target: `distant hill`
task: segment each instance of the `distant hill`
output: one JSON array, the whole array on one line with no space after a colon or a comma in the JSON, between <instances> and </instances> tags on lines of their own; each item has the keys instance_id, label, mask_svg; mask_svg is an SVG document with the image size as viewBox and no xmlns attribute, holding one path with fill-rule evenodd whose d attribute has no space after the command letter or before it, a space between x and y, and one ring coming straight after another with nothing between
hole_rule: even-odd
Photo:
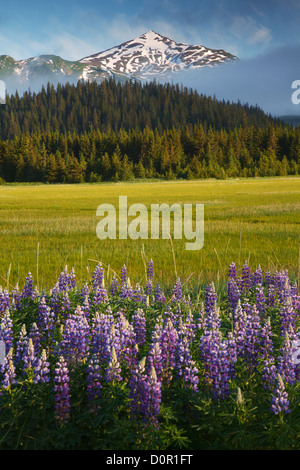
<instances>
[{"instance_id":1,"label":"distant hill","mask_svg":"<svg viewBox=\"0 0 300 470\"><path fill-rule=\"evenodd\" d=\"M280 116L279 118L283 123L293 125L291 126L298 127L300 123L300 116L298 115L283 115L285 116Z\"/></svg>"}]
</instances>

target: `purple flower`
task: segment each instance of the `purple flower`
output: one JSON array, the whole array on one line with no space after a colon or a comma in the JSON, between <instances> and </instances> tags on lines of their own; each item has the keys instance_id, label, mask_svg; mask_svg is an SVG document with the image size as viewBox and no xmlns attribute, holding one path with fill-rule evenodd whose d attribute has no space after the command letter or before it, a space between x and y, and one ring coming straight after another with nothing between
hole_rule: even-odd
<instances>
[{"instance_id":1,"label":"purple flower","mask_svg":"<svg viewBox=\"0 0 300 470\"><path fill-rule=\"evenodd\" d=\"M2 382L2 388L5 390L10 390L12 385L16 384L17 382L16 377L15 366L13 360L13 349L11 348L9 352L6 356L4 362L4 363L1 368L1 371L3 375ZM1 391L0 394L2 393Z\"/></svg>"},{"instance_id":2,"label":"purple flower","mask_svg":"<svg viewBox=\"0 0 300 470\"><path fill-rule=\"evenodd\" d=\"M13 322L10 315L10 312L7 308L6 310L0 321L0 340L4 340L6 347L6 354L8 353L13 345Z\"/></svg>"},{"instance_id":3,"label":"purple flower","mask_svg":"<svg viewBox=\"0 0 300 470\"><path fill-rule=\"evenodd\" d=\"M92 275L93 287L93 288L96 292L97 288L103 287L102 286L102 285L104 277L104 271L101 261L96 267Z\"/></svg>"},{"instance_id":4,"label":"purple flower","mask_svg":"<svg viewBox=\"0 0 300 470\"><path fill-rule=\"evenodd\" d=\"M121 372L121 368L117 357L116 352L114 347L112 347L111 352L110 362L109 363L105 373L105 380L108 384L110 382L114 383L116 381L121 381L122 379Z\"/></svg>"},{"instance_id":5,"label":"purple flower","mask_svg":"<svg viewBox=\"0 0 300 470\"><path fill-rule=\"evenodd\" d=\"M178 376L183 378L184 387L190 387L194 391L198 391L198 385L199 381L198 374L198 369L195 364L195 361L193 361L190 352L189 342L188 337L184 336L179 339L177 344L176 361L176 368Z\"/></svg>"},{"instance_id":6,"label":"purple flower","mask_svg":"<svg viewBox=\"0 0 300 470\"><path fill-rule=\"evenodd\" d=\"M245 293L247 293L251 286L251 271L249 266L248 265L247 261L246 260L244 264L242 267L242 272L243 288Z\"/></svg>"},{"instance_id":7,"label":"purple flower","mask_svg":"<svg viewBox=\"0 0 300 470\"><path fill-rule=\"evenodd\" d=\"M278 373L277 378L277 385L271 398L271 411L276 415L282 412L286 413L286 414L290 413L288 395L285 389L285 386L281 376Z\"/></svg>"},{"instance_id":8,"label":"purple flower","mask_svg":"<svg viewBox=\"0 0 300 470\"><path fill-rule=\"evenodd\" d=\"M234 262L232 262L229 266L229 268L228 275L230 279L235 280L236 280L237 272L236 266Z\"/></svg>"},{"instance_id":9,"label":"purple flower","mask_svg":"<svg viewBox=\"0 0 300 470\"><path fill-rule=\"evenodd\" d=\"M54 380L55 406L55 417L58 423L62 426L68 422L70 418L70 405L69 370L63 356L60 356L59 360L56 364L53 382Z\"/></svg>"},{"instance_id":10,"label":"purple flower","mask_svg":"<svg viewBox=\"0 0 300 470\"><path fill-rule=\"evenodd\" d=\"M101 369L98 357L94 354L89 360L87 368L87 392L88 398L90 405L91 411L96 411L101 406L97 402L101 396L101 391L102 387L101 380L102 378Z\"/></svg>"},{"instance_id":11,"label":"purple flower","mask_svg":"<svg viewBox=\"0 0 300 470\"><path fill-rule=\"evenodd\" d=\"M34 370L34 383L48 383L50 380L50 364L47 359L46 349L42 349L41 357L36 359Z\"/></svg>"},{"instance_id":12,"label":"purple flower","mask_svg":"<svg viewBox=\"0 0 300 470\"><path fill-rule=\"evenodd\" d=\"M65 323L63 332L62 336L62 340L60 344L60 354L64 356L64 358L70 362L74 363L80 362L86 358L88 354L89 350L89 340L90 328L86 319L85 315L80 306L78 306L75 311L74 314L70 314Z\"/></svg>"},{"instance_id":13,"label":"purple flower","mask_svg":"<svg viewBox=\"0 0 300 470\"><path fill-rule=\"evenodd\" d=\"M234 279L230 279L228 283L228 297L229 305L232 311L233 311L236 309L241 296L241 294L236 281Z\"/></svg>"},{"instance_id":14,"label":"purple flower","mask_svg":"<svg viewBox=\"0 0 300 470\"><path fill-rule=\"evenodd\" d=\"M154 272L154 264L152 259L150 259L149 263L148 261L147 274L147 279L148 281L152 281L153 280Z\"/></svg>"},{"instance_id":15,"label":"purple flower","mask_svg":"<svg viewBox=\"0 0 300 470\"><path fill-rule=\"evenodd\" d=\"M143 309L139 308L132 317L132 321L134 326L134 331L136 336L136 340L139 345L141 345L145 344L146 340L146 320L145 315Z\"/></svg>"}]
</instances>

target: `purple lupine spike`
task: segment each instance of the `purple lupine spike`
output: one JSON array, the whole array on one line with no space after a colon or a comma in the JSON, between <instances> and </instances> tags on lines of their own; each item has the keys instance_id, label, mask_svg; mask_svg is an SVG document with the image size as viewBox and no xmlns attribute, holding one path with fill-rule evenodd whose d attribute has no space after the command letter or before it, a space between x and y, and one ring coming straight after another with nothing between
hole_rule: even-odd
<instances>
[{"instance_id":1,"label":"purple lupine spike","mask_svg":"<svg viewBox=\"0 0 300 470\"><path fill-rule=\"evenodd\" d=\"M277 373L277 369L275 364L275 360L273 356L269 355L264 359L263 363L262 376L263 388L270 390L274 389L274 384L276 380Z\"/></svg>"},{"instance_id":2,"label":"purple lupine spike","mask_svg":"<svg viewBox=\"0 0 300 470\"><path fill-rule=\"evenodd\" d=\"M227 341L222 339L221 333L216 330L207 330L200 339L200 351L201 357L204 363L206 377L208 385L212 388L212 397L217 400L226 398L229 393L229 387L231 371L230 358L230 353Z\"/></svg>"},{"instance_id":3,"label":"purple lupine spike","mask_svg":"<svg viewBox=\"0 0 300 470\"><path fill-rule=\"evenodd\" d=\"M273 335L271 325L270 317L269 317L261 329L260 336L260 356L262 360L266 359L269 356L273 356L273 350L274 348L272 338Z\"/></svg>"},{"instance_id":4,"label":"purple lupine spike","mask_svg":"<svg viewBox=\"0 0 300 470\"><path fill-rule=\"evenodd\" d=\"M143 298L141 288L139 284L136 284L135 288L133 289L132 296L132 300L136 302L142 302Z\"/></svg>"},{"instance_id":5,"label":"purple lupine spike","mask_svg":"<svg viewBox=\"0 0 300 470\"><path fill-rule=\"evenodd\" d=\"M104 270L101 262L99 262L94 271L92 277L93 284L93 288L95 291L100 287L101 289L104 276Z\"/></svg>"},{"instance_id":6,"label":"purple lupine spike","mask_svg":"<svg viewBox=\"0 0 300 470\"><path fill-rule=\"evenodd\" d=\"M125 281L127 282L123 282L120 291L120 297L121 299L125 299L129 300L131 299L133 295L133 291L129 280Z\"/></svg>"},{"instance_id":7,"label":"purple lupine spike","mask_svg":"<svg viewBox=\"0 0 300 470\"><path fill-rule=\"evenodd\" d=\"M106 303L108 300L108 296L106 288L103 286L101 287L97 287L94 295L93 302L94 305L97 306L101 304Z\"/></svg>"},{"instance_id":8,"label":"purple lupine spike","mask_svg":"<svg viewBox=\"0 0 300 470\"><path fill-rule=\"evenodd\" d=\"M161 382L157 378L156 372L154 367L152 367L150 376L145 382L145 403L146 405L144 409L145 420L147 424L151 424L158 427L158 420L160 411L161 403Z\"/></svg>"},{"instance_id":9,"label":"purple lupine spike","mask_svg":"<svg viewBox=\"0 0 300 470\"><path fill-rule=\"evenodd\" d=\"M59 292L63 292L68 291L75 288L76 286L76 279L75 270L73 267L70 273L68 273L68 270L66 265L64 269L61 273L58 280L57 287L57 288Z\"/></svg>"},{"instance_id":10,"label":"purple lupine spike","mask_svg":"<svg viewBox=\"0 0 300 470\"><path fill-rule=\"evenodd\" d=\"M107 383L111 382L114 384L115 381L119 381L123 380L121 374L121 368L117 357L116 352L114 347L112 347L111 352L110 362L109 363L105 373L105 380Z\"/></svg>"},{"instance_id":11,"label":"purple lupine spike","mask_svg":"<svg viewBox=\"0 0 300 470\"><path fill-rule=\"evenodd\" d=\"M54 379L55 407L55 418L61 426L65 425L70 419L70 403L69 370L66 362L63 356L60 356L58 361L56 364L54 372Z\"/></svg>"},{"instance_id":12,"label":"purple lupine spike","mask_svg":"<svg viewBox=\"0 0 300 470\"><path fill-rule=\"evenodd\" d=\"M147 279L148 281L152 281L154 276L154 264L152 259L150 259L149 263L148 261L147 274Z\"/></svg>"},{"instance_id":13,"label":"purple lupine spike","mask_svg":"<svg viewBox=\"0 0 300 470\"><path fill-rule=\"evenodd\" d=\"M25 279L25 284L21 294L21 296L23 299L27 299L29 298L33 299L35 297L34 293L33 282L33 278L31 273L29 272L26 278Z\"/></svg>"},{"instance_id":14,"label":"purple lupine spike","mask_svg":"<svg viewBox=\"0 0 300 470\"><path fill-rule=\"evenodd\" d=\"M143 309L139 308L137 310L132 317L133 327L134 325L134 331L136 336L136 340L138 345L142 345L145 344L146 340L146 319L145 314Z\"/></svg>"},{"instance_id":15,"label":"purple lupine spike","mask_svg":"<svg viewBox=\"0 0 300 470\"><path fill-rule=\"evenodd\" d=\"M63 313L63 317L66 318L69 311L70 311L71 303L69 297L68 291L64 291L63 294L61 302L61 312Z\"/></svg>"},{"instance_id":16,"label":"purple lupine spike","mask_svg":"<svg viewBox=\"0 0 300 470\"><path fill-rule=\"evenodd\" d=\"M92 335L91 338L91 350L92 354L97 355L102 364L108 362L110 355L110 349L107 353L107 341L110 340L112 326L114 325L114 319L113 315L97 314L94 319L94 323L91 330Z\"/></svg>"},{"instance_id":17,"label":"purple lupine spike","mask_svg":"<svg viewBox=\"0 0 300 470\"><path fill-rule=\"evenodd\" d=\"M207 313L207 315L205 321L205 329L217 330L220 328L221 322L219 312L219 308L215 302L214 304Z\"/></svg>"},{"instance_id":18,"label":"purple lupine spike","mask_svg":"<svg viewBox=\"0 0 300 470\"><path fill-rule=\"evenodd\" d=\"M272 283L272 276L270 272L268 270L265 274L265 284L268 288Z\"/></svg>"},{"instance_id":19,"label":"purple lupine spike","mask_svg":"<svg viewBox=\"0 0 300 470\"><path fill-rule=\"evenodd\" d=\"M228 297L229 305L232 311L234 311L236 308L239 301L241 297L241 293L238 287L237 283L234 279L230 279L228 283Z\"/></svg>"},{"instance_id":20,"label":"purple lupine spike","mask_svg":"<svg viewBox=\"0 0 300 470\"><path fill-rule=\"evenodd\" d=\"M178 302L182 300L183 296L182 290L182 286L181 282L179 278L177 278L176 282L173 287L171 300L175 302Z\"/></svg>"},{"instance_id":21,"label":"purple lupine spike","mask_svg":"<svg viewBox=\"0 0 300 470\"><path fill-rule=\"evenodd\" d=\"M238 356L237 345L235 338L232 332L228 332L227 337L228 352L229 368L229 375L230 379L234 379L235 377L235 365L237 361Z\"/></svg>"},{"instance_id":22,"label":"purple lupine spike","mask_svg":"<svg viewBox=\"0 0 300 470\"><path fill-rule=\"evenodd\" d=\"M36 359L34 370L34 383L49 383L50 379L50 364L47 359L47 354L45 349L43 349L40 357Z\"/></svg>"},{"instance_id":23,"label":"purple lupine spike","mask_svg":"<svg viewBox=\"0 0 300 470\"><path fill-rule=\"evenodd\" d=\"M163 381L168 384L172 380L173 376L173 371L175 367L176 363L176 347L178 336L176 329L173 325L172 321L169 319L162 329L159 341L162 354L163 364Z\"/></svg>"},{"instance_id":24,"label":"purple lupine spike","mask_svg":"<svg viewBox=\"0 0 300 470\"><path fill-rule=\"evenodd\" d=\"M31 338L33 342L34 348L36 354L40 354L41 348L41 344L40 339L41 335L36 323L33 323L31 328L29 332L29 338Z\"/></svg>"},{"instance_id":25,"label":"purple lupine spike","mask_svg":"<svg viewBox=\"0 0 300 470\"><path fill-rule=\"evenodd\" d=\"M87 282L85 282L85 283L81 290L81 297L83 301L86 297L89 297L89 288Z\"/></svg>"},{"instance_id":26,"label":"purple lupine spike","mask_svg":"<svg viewBox=\"0 0 300 470\"><path fill-rule=\"evenodd\" d=\"M257 286L261 286L263 283L263 272L260 265L259 264L257 268L254 272L251 277L252 281L252 286L257 287Z\"/></svg>"},{"instance_id":27,"label":"purple lupine spike","mask_svg":"<svg viewBox=\"0 0 300 470\"><path fill-rule=\"evenodd\" d=\"M114 274L113 278L111 282L110 289L110 293L113 297L117 295L118 293L119 287L119 283L117 278L115 274Z\"/></svg>"},{"instance_id":28,"label":"purple lupine spike","mask_svg":"<svg viewBox=\"0 0 300 470\"><path fill-rule=\"evenodd\" d=\"M0 321L0 340L4 341L5 345L6 354L9 354L8 353L13 346L13 322L11 318L9 309L6 309L6 310Z\"/></svg>"},{"instance_id":29,"label":"purple lupine spike","mask_svg":"<svg viewBox=\"0 0 300 470\"><path fill-rule=\"evenodd\" d=\"M206 286L205 293L205 310L207 314L211 313L217 303L218 299L217 294L215 290L215 286L213 282Z\"/></svg>"},{"instance_id":30,"label":"purple lupine spike","mask_svg":"<svg viewBox=\"0 0 300 470\"><path fill-rule=\"evenodd\" d=\"M293 335L290 339L288 332L286 332L283 344L279 350L279 354L277 358L277 371L280 375L283 381L291 385L295 383L296 379L296 366L294 362L292 357L293 353L293 349L292 342L295 339Z\"/></svg>"},{"instance_id":31,"label":"purple lupine spike","mask_svg":"<svg viewBox=\"0 0 300 470\"><path fill-rule=\"evenodd\" d=\"M0 314L5 312L10 306L10 297L8 292L7 289L2 290L2 288L0 288Z\"/></svg>"},{"instance_id":32,"label":"purple lupine spike","mask_svg":"<svg viewBox=\"0 0 300 470\"><path fill-rule=\"evenodd\" d=\"M124 264L121 269L121 282L122 284L126 284L127 282L127 269L125 264Z\"/></svg>"},{"instance_id":33,"label":"purple lupine spike","mask_svg":"<svg viewBox=\"0 0 300 470\"><path fill-rule=\"evenodd\" d=\"M250 367L255 371L258 364L259 359L260 343L260 320L257 309L255 305L253 305L252 311L248 312L246 319L245 344L245 356L247 360Z\"/></svg>"},{"instance_id":34,"label":"purple lupine spike","mask_svg":"<svg viewBox=\"0 0 300 470\"><path fill-rule=\"evenodd\" d=\"M255 298L256 300L256 306L258 311L260 315L263 315L265 312L265 305L266 301L263 288L261 287L263 286L258 285L256 288Z\"/></svg>"},{"instance_id":35,"label":"purple lupine spike","mask_svg":"<svg viewBox=\"0 0 300 470\"><path fill-rule=\"evenodd\" d=\"M101 382L102 378L100 363L98 357L94 354L89 360L87 368L87 392L89 403L90 408L93 412L101 408L98 402L101 397L101 390L103 387Z\"/></svg>"},{"instance_id":36,"label":"purple lupine spike","mask_svg":"<svg viewBox=\"0 0 300 470\"><path fill-rule=\"evenodd\" d=\"M146 284L145 293L148 297L149 296L153 294L153 289L152 280L148 280Z\"/></svg>"},{"instance_id":37,"label":"purple lupine spike","mask_svg":"<svg viewBox=\"0 0 300 470\"><path fill-rule=\"evenodd\" d=\"M20 310L21 308L21 304L22 294L19 290L19 287L17 283L16 285L12 292L12 299L11 299L14 304L16 310Z\"/></svg>"},{"instance_id":38,"label":"purple lupine spike","mask_svg":"<svg viewBox=\"0 0 300 470\"><path fill-rule=\"evenodd\" d=\"M287 297L283 302L282 306L280 307L279 316L280 328L280 332L281 336L284 336L285 334L289 329L291 326L294 330L295 329L298 316L294 308L293 307L293 303L291 297Z\"/></svg>"},{"instance_id":39,"label":"purple lupine spike","mask_svg":"<svg viewBox=\"0 0 300 470\"><path fill-rule=\"evenodd\" d=\"M23 324L19 333L16 344L15 363L18 364L21 360L22 362L25 353L28 347L28 338L25 324Z\"/></svg>"},{"instance_id":40,"label":"purple lupine spike","mask_svg":"<svg viewBox=\"0 0 300 470\"><path fill-rule=\"evenodd\" d=\"M13 359L13 351L12 347L4 359L4 363L1 368L2 375L3 375L1 384L3 390L10 390L12 386L13 385L17 384L16 374L15 367ZM3 393L0 389L0 395Z\"/></svg>"},{"instance_id":41,"label":"purple lupine spike","mask_svg":"<svg viewBox=\"0 0 300 470\"><path fill-rule=\"evenodd\" d=\"M37 325L41 334L41 341L52 341L55 328L55 314L53 310L48 306L44 297L40 301L38 306L38 310Z\"/></svg>"},{"instance_id":42,"label":"purple lupine spike","mask_svg":"<svg viewBox=\"0 0 300 470\"><path fill-rule=\"evenodd\" d=\"M163 376L163 363L162 352L159 343L158 338L154 337L148 356L148 362L150 370L149 374L153 366L155 368L158 379L158 380L162 380Z\"/></svg>"},{"instance_id":43,"label":"purple lupine spike","mask_svg":"<svg viewBox=\"0 0 300 470\"><path fill-rule=\"evenodd\" d=\"M284 383L282 378L280 374L278 374L277 377L277 385L271 398L271 411L276 415L282 412L286 414L290 413L288 394L286 391Z\"/></svg>"},{"instance_id":44,"label":"purple lupine spike","mask_svg":"<svg viewBox=\"0 0 300 470\"><path fill-rule=\"evenodd\" d=\"M267 297L267 305L270 307L274 307L275 305L276 300L275 293L275 288L273 284L269 284L268 286Z\"/></svg>"},{"instance_id":45,"label":"purple lupine spike","mask_svg":"<svg viewBox=\"0 0 300 470\"><path fill-rule=\"evenodd\" d=\"M89 340L90 328L83 311L81 307L78 305L74 313L75 314L70 314L65 323L61 341L60 346L61 355L67 360L71 363L77 363L82 361L87 358L89 350Z\"/></svg>"},{"instance_id":46,"label":"purple lupine spike","mask_svg":"<svg viewBox=\"0 0 300 470\"><path fill-rule=\"evenodd\" d=\"M233 314L233 336L236 343L237 351L237 356L239 357L243 357L245 352L245 347L246 325L246 321L247 315L240 302L239 302Z\"/></svg>"},{"instance_id":47,"label":"purple lupine spike","mask_svg":"<svg viewBox=\"0 0 300 470\"><path fill-rule=\"evenodd\" d=\"M191 356L188 337L184 336L179 339L177 344L176 361L176 368L178 376L183 378L184 383L184 387L190 387L194 391L198 391L198 385L199 381L198 374L198 369L195 364L195 361L193 361Z\"/></svg>"},{"instance_id":48,"label":"purple lupine spike","mask_svg":"<svg viewBox=\"0 0 300 470\"><path fill-rule=\"evenodd\" d=\"M24 373L30 371L28 370L33 370L34 365L36 361L36 357L33 343L32 338L29 338L28 341L27 347L23 354L22 361L23 359L23 369Z\"/></svg>"},{"instance_id":49,"label":"purple lupine spike","mask_svg":"<svg viewBox=\"0 0 300 470\"><path fill-rule=\"evenodd\" d=\"M145 406L145 383L146 379L145 370L145 366L146 358L144 357L138 364L132 373L129 379L129 398L130 402L129 409L129 413L130 419L136 419L140 418L143 413Z\"/></svg>"},{"instance_id":50,"label":"purple lupine spike","mask_svg":"<svg viewBox=\"0 0 300 470\"><path fill-rule=\"evenodd\" d=\"M237 269L235 264L233 261L229 266L228 275L230 279L235 280L236 280L237 273Z\"/></svg>"}]
</instances>

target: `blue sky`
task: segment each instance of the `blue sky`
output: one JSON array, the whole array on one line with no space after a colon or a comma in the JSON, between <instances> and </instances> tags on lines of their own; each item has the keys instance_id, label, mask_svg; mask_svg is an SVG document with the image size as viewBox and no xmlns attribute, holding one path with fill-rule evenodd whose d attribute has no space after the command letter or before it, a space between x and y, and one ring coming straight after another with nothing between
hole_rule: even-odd
<instances>
[{"instance_id":1,"label":"blue sky","mask_svg":"<svg viewBox=\"0 0 300 470\"><path fill-rule=\"evenodd\" d=\"M48 3L35 0L11 0L0 6L0 54L8 54L18 60L42 54L53 53L70 60L76 60L93 53L106 49L137 36L151 29L175 40L195 44L201 44L214 48L222 48L237 55L240 59L249 59L269 52L277 48L299 45L300 39L299 29L300 25L300 0L264 0L260 1L224 0L219 1L213 0L112 0L108 1L98 0L55 0Z\"/></svg>"}]
</instances>

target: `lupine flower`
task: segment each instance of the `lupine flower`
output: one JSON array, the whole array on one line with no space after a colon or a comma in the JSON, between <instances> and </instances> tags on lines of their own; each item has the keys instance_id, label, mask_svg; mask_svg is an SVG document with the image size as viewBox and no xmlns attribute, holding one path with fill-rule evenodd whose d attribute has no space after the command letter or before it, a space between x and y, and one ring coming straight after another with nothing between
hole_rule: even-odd
<instances>
[{"instance_id":1,"label":"lupine flower","mask_svg":"<svg viewBox=\"0 0 300 470\"><path fill-rule=\"evenodd\" d=\"M172 298L171 296L172 301L178 302L178 301L182 300L183 295L182 292L182 285L180 279L178 278L174 286L173 287L172 294Z\"/></svg>"},{"instance_id":2,"label":"lupine flower","mask_svg":"<svg viewBox=\"0 0 300 470\"><path fill-rule=\"evenodd\" d=\"M154 367L152 367L150 376L145 382L145 395L146 393L145 399L146 405L144 410L145 418L147 424L153 424L154 426L158 426L158 419L160 411L161 399L161 382L157 380L156 372Z\"/></svg>"},{"instance_id":3,"label":"lupine flower","mask_svg":"<svg viewBox=\"0 0 300 470\"><path fill-rule=\"evenodd\" d=\"M249 266L248 265L247 261L246 260L244 264L242 267L242 272L243 288L245 293L247 293L251 286L251 271Z\"/></svg>"},{"instance_id":4,"label":"lupine flower","mask_svg":"<svg viewBox=\"0 0 300 470\"><path fill-rule=\"evenodd\" d=\"M236 280L237 272L236 266L234 262L232 262L229 266L229 268L228 275L230 279L235 280Z\"/></svg>"},{"instance_id":5,"label":"lupine flower","mask_svg":"<svg viewBox=\"0 0 300 470\"><path fill-rule=\"evenodd\" d=\"M236 308L240 299L241 295L241 294L236 281L234 279L230 279L228 283L228 297L229 305L232 311L234 311Z\"/></svg>"},{"instance_id":6,"label":"lupine flower","mask_svg":"<svg viewBox=\"0 0 300 470\"><path fill-rule=\"evenodd\" d=\"M10 305L10 298L7 289L2 290L1 286L0 289L0 314L5 312L9 307Z\"/></svg>"},{"instance_id":7,"label":"lupine flower","mask_svg":"<svg viewBox=\"0 0 300 470\"><path fill-rule=\"evenodd\" d=\"M23 290L21 294L21 297L24 299L30 298L33 299L34 297L33 278L31 273L29 272L26 278L25 279L25 284Z\"/></svg>"},{"instance_id":8,"label":"lupine flower","mask_svg":"<svg viewBox=\"0 0 300 470\"><path fill-rule=\"evenodd\" d=\"M143 309L138 308L132 318L133 323L134 327L134 331L136 336L136 340L139 345L145 344L146 340L146 320L145 315Z\"/></svg>"},{"instance_id":9,"label":"lupine flower","mask_svg":"<svg viewBox=\"0 0 300 470\"><path fill-rule=\"evenodd\" d=\"M102 283L104 278L104 271L101 261L96 267L92 275L93 287L94 290L98 290L96 289L102 287Z\"/></svg>"},{"instance_id":10,"label":"lupine flower","mask_svg":"<svg viewBox=\"0 0 300 470\"><path fill-rule=\"evenodd\" d=\"M275 414L279 414L280 412L289 413L290 413L288 395L285 389L285 386L281 376L278 373L277 380L277 385L271 398L271 411Z\"/></svg>"},{"instance_id":11,"label":"lupine flower","mask_svg":"<svg viewBox=\"0 0 300 470\"><path fill-rule=\"evenodd\" d=\"M154 264L152 259L150 259L149 263L148 261L147 274L147 279L148 281L152 281L153 280L154 272Z\"/></svg>"},{"instance_id":12,"label":"lupine flower","mask_svg":"<svg viewBox=\"0 0 300 470\"><path fill-rule=\"evenodd\" d=\"M263 274L260 264L251 276L252 281L252 285L255 287L260 286L263 284Z\"/></svg>"},{"instance_id":13,"label":"lupine flower","mask_svg":"<svg viewBox=\"0 0 300 470\"><path fill-rule=\"evenodd\" d=\"M127 269L125 264L124 264L121 269L121 283L123 284L127 283Z\"/></svg>"},{"instance_id":14,"label":"lupine flower","mask_svg":"<svg viewBox=\"0 0 300 470\"><path fill-rule=\"evenodd\" d=\"M17 339L16 346L15 360L16 364L23 360L23 358L26 353L28 346L28 338L25 324L23 324L20 331Z\"/></svg>"},{"instance_id":15,"label":"lupine flower","mask_svg":"<svg viewBox=\"0 0 300 470\"><path fill-rule=\"evenodd\" d=\"M110 286L110 292L111 296L116 296L118 292L119 287L119 283L117 278L114 273L114 275Z\"/></svg>"},{"instance_id":16,"label":"lupine flower","mask_svg":"<svg viewBox=\"0 0 300 470\"><path fill-rule=\"evenodd\" d=\"M105 380L107 383L110 382L114 383L114 381L120 381L122 380L121 371L120 365L117 357L116 352L114 347L112 347L110 361L106 370L105 376Z\"/></svg>"},{"instance_id":17,"label":"lupine flower","mask_svg":"<svg viewBox=\"0 0 300 470\"><path fill-rule=\"evenodd\" d=\"M62 426L68 422L70 418L70 397L69 393L70 389L69 384L69 370L67 366L67 362L65 361L63 356L60 356L55 368L53 382L54 380L55 406L55 417L58 423Z\"/></svg>"},{"instance_id":18,"label":"lupine flower","mask_svg":"<svg viewBox=\"0 0 300 470\"><path fill-rule=\"evenodd\" d=\"M94 403L100 400L102 386L101 381L102 377L100 365L98 357L94 354L89 360L87 368L87 393L90 405L91 411L96 411L101 405Z\"/></svg>"},{"instance_id":19,"label":"lupine flower","mask_svg":"<svg viewBox=\"0 0 300 470\"><path fill-rule=\"evenodd\" d=\"M179 339L177 344L176 363L176 368L178 376L183 378L185 388L186 387L191 387L191 390L198 391L198 385L199 381L198 374L198 369L195 364L195 361L193 361L190 352L188 337L184 336Z\"/></svg>"},{"instance_id":20,"label":"lupine flower","mask_svg":"<svg viewBox=\"0 0 300 470\"><path fill-rule=\"evenodd\" d=\"M65 359L72 362L79 362L86 358L88 354L89 350L89 338L90 328L87 322L85 315L80 306L78 306L75 311L74 314L70 314L66 321L62 336L62 340L60 344L60 350Z\"/></svg>"},{"instance_id":21,"label":"lupine flower","mask_svg":"<svg viewBox=\"0 0 300 470\"><path fill-rule=\"evenodd\" d=\"M42 349L41 357L36 359L34 371L34 383L48 383L50 380L50 364L47 359L46 349Z\"/></svg>"},{"instance_id":22,"label":"lupine flower","mask_svg":"<svg viewBox=\"0 0 300 470\"><path fill-rule=\"evenodd\" d=\"M256 302L256 306L258 311L261 315L265 313L265 301L266 301L263 289L261 285L258 285L256 289L257 289L255 294Z\"/></svg>"},{"instance_id":23,"label":"lupine flower","mask_svg":"<svg viewBox=\"0 0 300 470\"><path fill-rule=\"evenodd\" d=\"M277 358L278 365L277 366L277 370L283 380L287 383L291 385L296 381L295 372L295 365L292 358L293 350L290 337L287 331L285 334L284 342L282 346L279 350L279 354Z\"/></svg>"},{"instance_id":24,"label":"lupine flower","mask_svg":"<svg viewBox=\"0 0 300 470\"><path fill-rule=\"evenodd\" d=\"M218 298L215 290L215 286L214 283L211 283L207 285L205 292L205 310L207 314L210 314L214 308L217 303Z\"/></svg>"},{"instance_id":25,"label":"lupine flower","mask_svg":"<svg viewBox=\"0 0 300 470\"><path fill-rule=\"evenodd\" d=\"M2 367L2 371L3 377L1 382L3 390L10 390L12 385L16 384L17 383L16 376L15 367L13 359L13 349L11 348L9 352L6 356ZM1 391L0 394L2 393Z\"/></svg>"},{"instance_id":26,"label":"lupine flower","mask_svg":"<svg viewBox=\"0 0 300 470\"><path fill-rule=\"evenodd\" d=\"M6 310L0 321L0 340L4 341L6 348L6 354L8 353L13 346L13 322L11 318L9 309L6 309Z\"/></svg>"}]
</instances>

